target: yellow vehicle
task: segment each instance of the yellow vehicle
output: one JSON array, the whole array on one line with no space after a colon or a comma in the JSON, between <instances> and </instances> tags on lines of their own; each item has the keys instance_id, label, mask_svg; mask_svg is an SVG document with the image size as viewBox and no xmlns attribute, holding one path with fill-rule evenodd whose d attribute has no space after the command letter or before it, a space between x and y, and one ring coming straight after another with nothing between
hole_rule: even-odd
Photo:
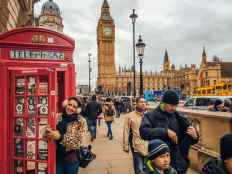
<instances>
[{"instance_id":1,"label":"yellow vehicle","mask_svg":"<svg viewBox=\"0 0 232 174\"><path fill-rule=\"evenodd\" d=\"M211 86L200 87L196 87L194 90L194 94L192 95L197 96L232 96L232 82L222 82L215 85Z\"/></svg>"},{"instance_id":2,"label":"yellow vehicle","mask_svg":"<svg viewBox=\"0 0 232 174\"><path fill-rule=\"evenodd\" d=\"M214 94L214 87L213 86L210 86L206 87L196 87L194 91L194 94L192 95L197 96L213 96Z\"/></svg>"}]
</instances>

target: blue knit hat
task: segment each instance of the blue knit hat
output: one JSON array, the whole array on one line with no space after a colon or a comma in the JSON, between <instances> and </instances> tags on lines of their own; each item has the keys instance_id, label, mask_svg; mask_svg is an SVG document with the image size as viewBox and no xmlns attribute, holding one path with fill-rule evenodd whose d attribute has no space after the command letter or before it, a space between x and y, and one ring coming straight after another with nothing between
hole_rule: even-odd
<instances>
[{"instance_id":1,"label":"blue knit hat","mask_svg":"<svg viewBox=\"0 0 232 174\"><path fill-rule=\"evenodd\" d=\"M154 139L156 140L152 140L149 142L148 149L149 152L147 156L147 159L151 159L150 160L154 159L159 156L168 152L170 152L170 150L167 144L163 141L159 139Z\"/></svg>"}]
</instances>

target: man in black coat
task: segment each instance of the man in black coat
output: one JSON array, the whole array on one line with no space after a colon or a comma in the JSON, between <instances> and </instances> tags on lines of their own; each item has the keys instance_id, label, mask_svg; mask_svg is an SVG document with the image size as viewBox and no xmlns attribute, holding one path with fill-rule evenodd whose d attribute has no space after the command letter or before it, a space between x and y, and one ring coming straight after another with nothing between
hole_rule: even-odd
<instances>
[{"instance_id":1,"label":"man in black coat","mask_svg":"<svg viewBox=\"0 0 232 174\"><path fill-rule=\"evenodd\" d=\"M195 128L191 125L188 119L182 114L176 111L176 108L179 102L179 97L173 90L169 90L164 93L160 105L152 111L146 113L142 121L140 128L140 134L143 139L147 140L160 139L167 143L170 148L171 160L171 166L177 170L178 174L184 174L188 170L189 164L188 154L190 146L198 142L199 137L197 132Z\"/></svg>"},{"instance_id":2,"label":"man in black coat","mask_svg":"<svg viewBox=\"0 0 232 174\"><path fill-rule=\"evenodd\" d=\"M93 95L92 97L92 101L88 102L88 103L85 109L85 113L88 119L88 124L91 136L91 141L93 141L96 137L97 128L96 126L97 122L97 118L102 112L102 108L101 104L97 102L96 95Z\"/></svg>"}]
</instances>

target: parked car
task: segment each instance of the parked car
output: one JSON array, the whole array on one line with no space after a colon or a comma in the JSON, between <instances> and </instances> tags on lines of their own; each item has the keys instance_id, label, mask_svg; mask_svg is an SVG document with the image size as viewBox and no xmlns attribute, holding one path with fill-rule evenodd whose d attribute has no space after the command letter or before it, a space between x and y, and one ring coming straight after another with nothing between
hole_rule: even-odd
<instances>
[{"instance_id":1,"label":"parked car","mask_svg":"<svg viewBox=\"0 0 232 174\"><path fill-rule=\"evenodd\" d=\"M216 99L221 99L222 101L229 100L231 103L232 101L232 96L193 96L186 100L185 104L184 102L184 107L194 109L202 109L207 110L209 105L215 102Z\"/></svg>"}]
</instances>

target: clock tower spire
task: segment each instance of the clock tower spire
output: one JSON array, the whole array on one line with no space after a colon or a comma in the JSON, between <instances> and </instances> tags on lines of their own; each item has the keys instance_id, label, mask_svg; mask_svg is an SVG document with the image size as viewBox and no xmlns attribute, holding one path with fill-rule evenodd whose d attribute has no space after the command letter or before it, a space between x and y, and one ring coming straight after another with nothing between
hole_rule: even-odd
<instances>
[{"instance_id":1,"label":"clock tower spire","mask_svg":"<svg viewBox=\"0 0 232 174\"><path fill-rule=\"evenodd\" d=\"M98 56L98 69L97 86L100 87L105 94L113 94L116 78L115 57L115 26L114 21L111 16L110 13L110 8L108 3L107 0L104 0L101 9L101 15L98 22L97 31L97 36Z\"/></svg>"}]
</instances>

